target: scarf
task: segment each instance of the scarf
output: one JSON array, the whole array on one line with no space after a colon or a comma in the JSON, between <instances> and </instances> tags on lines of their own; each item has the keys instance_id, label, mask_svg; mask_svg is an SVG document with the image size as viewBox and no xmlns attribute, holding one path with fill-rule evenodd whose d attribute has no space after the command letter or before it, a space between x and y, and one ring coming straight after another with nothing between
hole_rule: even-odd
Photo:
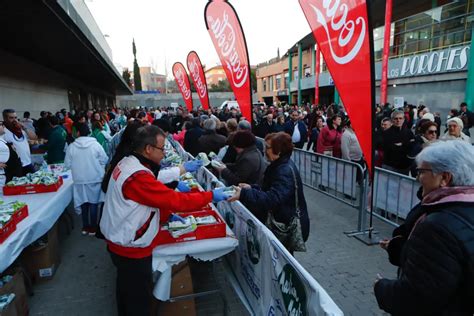
<instances>
[{"instance_id":1,"label":"scarf","mask_svg":"<svg viewBox=\"0 0 474 316\"><path fill-rule=\"evenodd\" d=\"M143 156L142 155L135 152L133 152L132 155L138 159L142 165L143 165L151 170L155 177L156 179L158 176L158 174L160 170L160 165L157 164Z\"/></svg>"},{"instance_id":2,"label":"scarf","mask_svg":"<svg viewBox=\"0 0 474 316\"><path fill-rule=\"evenodd\" d=\"M10 131L18 138L23 138L22 127L17 121L14 121L13 123L5 121L4 120L4 124L6 128Z\"/></svg>"}]
</instances>

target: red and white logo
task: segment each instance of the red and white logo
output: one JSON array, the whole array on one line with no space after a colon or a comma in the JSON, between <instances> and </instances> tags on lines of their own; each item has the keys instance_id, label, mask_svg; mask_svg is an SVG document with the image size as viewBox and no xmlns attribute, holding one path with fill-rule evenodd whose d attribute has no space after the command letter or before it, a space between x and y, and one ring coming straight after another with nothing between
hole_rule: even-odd
<instances>
[{"instance_id":1,"label":"red and white logo","mask_svg":"<svg viewBox=\"0 0 474 316\"><path fill-rule=\"evenodd\" d=\"M209 32L212 41L218 54L236 98L242 113L245 118L251 121L251 102L250 69L245 38L241 26L234 8L226 1L221 0L210 1L206 6L205 11L206 26Z\"/></svg>"},{"instance_id":2,"label":"red and white logo","mask_svg":"<svg viewBox=\"0 0 474 316\"><path fill-rule=\"evenodd\" d=\"M372 57L370 49L369 34L370 30L367 13L367 5L365 0L299 0L300 5L312 30L314 36L336 86L344 106L348 113L367 162L370 167L372 166L372 128L373 96L374 84L372 70Z\"/></svg>"},{"instance_id":3,"label":"red and white logo","mask_svg":"<svg viewBox=\"0 0 474 316\"><path fill-rule=\"evenodd\" d=\"M196 52L192 51L187 55L187 64L190 75L193 81L202 105L204 109L209 109L209 100L206 80L203 69L202 70L202 65L198 56Z\"/></svg>"},{"instance_id":4,"label":"red and white logo","mask_svg":"<svg viewBox=\"0 0 474 316\"><path fill-rule=\"evenodd\" d=\"M189 79L186 71L184 67L180 62L176 62L175 64L174 62L172 69L175 80L184 100L189 111L192 111L193 107L192 96Z\"/></svg>"}]
</instances>

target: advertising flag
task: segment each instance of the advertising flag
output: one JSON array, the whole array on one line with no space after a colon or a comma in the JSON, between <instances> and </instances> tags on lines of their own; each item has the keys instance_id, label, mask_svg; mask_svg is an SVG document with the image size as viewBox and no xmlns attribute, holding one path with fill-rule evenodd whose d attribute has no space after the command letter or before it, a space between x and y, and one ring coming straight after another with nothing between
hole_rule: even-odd
<instances>
[{"instance_id":1,"label":"advertising flag","mask_svg":"<svg viewBox=\"0 0 474 316\"><path fill-rule=\"evenodd\" d=\"M238 103L243 116L250 122L252 119L251 111L252 103L252 94L250 80L250 72L249 59L245 37L239 20L234 8L225 0L210 0L205 7L205 20L206 26L226 74L228 80Z\"/></svg>"},{"instance_id":2,"label":"advertising flag","mask_svg":"<svg viewBox=\"0 0 474 316\"><path fill-rule=\"evenodd\" d=\"M315 39L327 65L341 99L348 114L370 170L372 172L373 151L372 146L373 122L374 103L375 99L373 61L371 28L369 24L367 4L365 0L342 0L338 1L320 0L298 0L312 31Z\"/></svg>"},{"instance_id":3,"label":"advertising flag","mask_svg":"<svg viewBox=\"0 0 474 316\"><path fill-rule=\"evenodd\" d=\"M179 89L186 104L188 111L192 111L193 109L193 104L192 95L190 87L190 82L186 71L182 63L178 62L177 62L173 64L172 71L177 85Z\"/></svg>"},{"instance_id":4,"label":"advertising flag","mask_svg":"<svg viewBox=\"0 0 474 316\"><path fill-rule=\"evenodd\" d=\"M206 80L203 69L200 59L195 51L191 51L187 57L187 64L190 76L193 81L196 92L197 92L203 108L205 110L209 109L209 98Z\"/></svg>"}]
</instances>

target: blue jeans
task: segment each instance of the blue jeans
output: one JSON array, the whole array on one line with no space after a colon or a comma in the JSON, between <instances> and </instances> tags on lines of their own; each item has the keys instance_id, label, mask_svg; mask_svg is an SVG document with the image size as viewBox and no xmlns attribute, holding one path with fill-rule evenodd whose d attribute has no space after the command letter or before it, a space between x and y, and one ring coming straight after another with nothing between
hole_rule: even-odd
<instances>
[{"instance_id":1,"label":"blue jeans","mask_svg":"<svg viewBox=\"0 0 474 316\"><path fill-rule=\"evenodd\" d=\"M82 217L83 225L83 229L96 229L98 225L98 221L100 217L98 216L99 204L85 203L81 205Z\"/></svg>"}]
</instances>

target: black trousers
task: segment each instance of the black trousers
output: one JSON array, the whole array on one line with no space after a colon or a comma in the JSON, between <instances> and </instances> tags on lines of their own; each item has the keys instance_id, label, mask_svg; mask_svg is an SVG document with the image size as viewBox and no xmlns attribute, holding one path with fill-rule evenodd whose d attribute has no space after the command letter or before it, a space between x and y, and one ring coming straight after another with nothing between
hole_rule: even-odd
<instances>
[{"instance_id":1,"label":"black trousers","mask_svg":"<svg viewBox=\"0 0 474 316\"><path fill-rule=\"evenodd\" d=\"M152 289L153 289L152 278L152 256L140 259L134 259L120 256L109 251L114 265L117 269L116 288L116 295L118 314L120 316L149 316L151 311Z\"/></svg>"}]
</instances>

